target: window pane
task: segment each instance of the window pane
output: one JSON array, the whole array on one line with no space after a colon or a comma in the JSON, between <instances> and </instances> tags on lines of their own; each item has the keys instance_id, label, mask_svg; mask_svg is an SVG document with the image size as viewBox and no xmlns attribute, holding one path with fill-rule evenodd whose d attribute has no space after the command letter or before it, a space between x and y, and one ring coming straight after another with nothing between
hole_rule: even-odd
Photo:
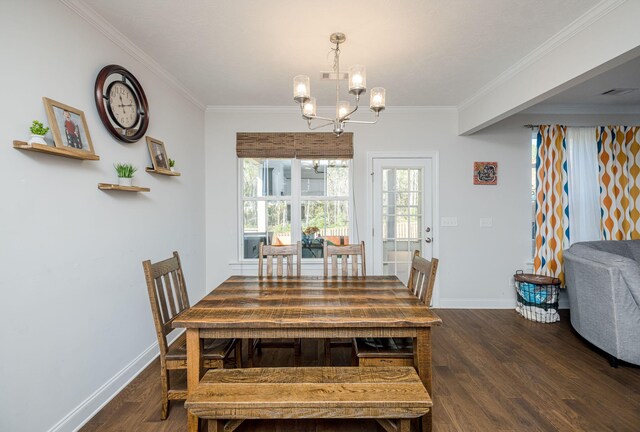
<instances>
[{"instance_id":1,"label":"window pane","mask_svg":"<svg viewBox=\"0 0 640 432\"><path fill-rule=\"evenodd\" d=\"M279 196L290 196L291 192L291 160L277 159L265 159L245 158L243 161L243 197L250 197Z\"/></svg>"},{"instance_id":2,"label":"window pane","mask_svg":"<svg viewBox=\"0 0 640 432\"><path fill-rule=\"evenodd\" d=\"M243 215L243 240L244 258L257 258L259 243L263 242L267 244L290 244L291 240L291 209L290 202L286 201L245 201Z\"/></svg>"},{"instance_id":3,"label":"window pane","mask_svg":"<svg viewBox=\"0 0 640 432\"><path fill-rule=\"evenodd\" d=\"M349 170L347 161L338 161L334 164L329 164L327 168L327 195L334 197L348 197L349 193Z\"/></svg>"},{"instance_id":4,"label":"window pane","mask_svg":"<svg viewBox=\"0 0 640 432\"><path fill-rule=\"evenodd\" d=\"M349 192L349 176L348 161L344 160L301 160L301 192L302 196L348 197Z\"/></svg>"},{"instance_id":5,"label":"window pane","mask_svg":"<svg viewBox=\"0 0 640 432\"><path fill-rule=\"evenodd\" d=\"M335 200L323 201L307 200L301 202L301 221L303 249L303 258L315 257L319 258L323 256L317 251L322 248L322 242L327 241L334 244L349 244L348 230L349 226L348 215L348 200Z\"/></svg>"}]
</instances>

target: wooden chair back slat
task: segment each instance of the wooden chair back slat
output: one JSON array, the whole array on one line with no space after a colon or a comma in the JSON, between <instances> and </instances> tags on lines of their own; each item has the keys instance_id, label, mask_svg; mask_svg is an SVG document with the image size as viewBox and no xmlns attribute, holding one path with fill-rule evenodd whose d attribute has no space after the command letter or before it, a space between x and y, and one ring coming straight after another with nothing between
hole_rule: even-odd
<instances>
[{"instance_id":1,"label":"wooden chair back slat","mask_svg":"<svg viewBox=\"0 0 640 432\"><path fill-rule=\"evenodd\" d=\"M366 262L364 241L358 244L346 245L329 245L325 242L323 247L324 265L324 277L335 276L349 276L349 269L351 269L351 276L366 276ZM329 266L331 270L329 273Z\"/></svg>"},{"instance_id":2,"label":"wooden chair back slat","mask_svg":"<svg viewBox=\"0 0 640 432\"><path fill-rule=\"evenodd\" d=\"M171 274L165 274L162 279L163 279L165 290L169 305L169 308L171 316L175 316L177 313L175 297L174 292L174 287L171 281Z\"/></svg>"},{"instance_id":3,"label":"wooden chair back slat","mask_svg":"<svg viewBox=\"0 0 640 432\"><path fill-rule=\"evenodd\" d=\"M150 260L143 261L143 265L152 312L161 352L165 355L168 349L166 335L172 331L172 321L178 314L189 307L189 302L178 253L173 251L173 257L153 264Z\"/></svg>"},{"instance_id":4,"label":"wooden chair back slat","mask_svg":"<svg viewBox=\"0 0 640 432\"><path fill-rule=\"evenodd\" d=\"M184 309L183 308L183 301L182 297L179 292L179 290L177 290L175 299L177 308L180 310ZM178 277L177 272L172 272L170 276L171 276L172 286L177 287L179 283L178 281Z\"/></svg>"},{"instance_id":5,"label":"wooden chair back slat","mask_svg":"<svg viewBox=\"0 0 640 432\"><path fill-rule=\"evenodd\" d=\"M264 259L266 256L266 276L269 277L273 276L274 270L274 260L275 262L275 276L280 277L286 276L288 277L301 275L301 265L302 251L301 242L291 245L276 246L274 245L266 245L261 242L259 249L258 276L263 278L264 272ZM295 272L294 269L294 260L295 262ZM286 267L286 275L285 272L285 265Z\"/></svg>"},{"instance_id":6,"label":"wooden chair back slat","mask_svg":"<svg viewBox=\"0 0 640 432\"><path fill-rule=\"evenodd\" d=\"M170 316L167 306L167 302L164 287L163 282L161 277L155 279L155 285L157 298L159 303L160 319L163 326L167 322Z\"/></svg>"},{"instance_id":7,"label":"wooden chair back slat","mask_svg":"<svg viewBox=\"0 0 640 432\"><path fill-rule=\"evenodd\" d=\"M431 302L437 269L439 261L435 257L430 261L420 256L418 251L416 250L413 255L411 270L409 278L408 288L415 296L419 298L421 302L429 306Z\"/></svg>"}]
</instances>

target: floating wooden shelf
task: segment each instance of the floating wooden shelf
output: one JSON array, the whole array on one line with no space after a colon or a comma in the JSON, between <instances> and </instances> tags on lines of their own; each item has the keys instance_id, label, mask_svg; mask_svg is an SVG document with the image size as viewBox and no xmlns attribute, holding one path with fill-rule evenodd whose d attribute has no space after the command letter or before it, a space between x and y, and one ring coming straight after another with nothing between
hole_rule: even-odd
<instances>
[{"instance_id":1,"label":"floating wooden shelf","mask_svg":"<svg viewBox=\"0 0 640 432\"><path fill-rule=\"evenodd\" d=\"M121 186L116 184L98 183L98 188L102 190L112 190L132 192L149 192L150 188L141 187L135 186Z\"/></svg>"},{"instance_id":2,"label":"floating wooden shelf","mask_svg":"<svg viewBox=\"0 0 640 432\"><path fill-rule=\"evenodd\" d=\"M182 175L178 172L163 169L159 169L157 170L150 167L146 167L146 172L171 176L178 176Z\"/></svg>"},{"instance_id":3,"label":"floating wooden shelf","mask_svg":"<svg viewBox=\"0 0 640 432\"><path fill-rule=\"evenodd\" d=\"M64 148L55 147L41 144L31 144L23 141L13 140L13 147L16 149L38 152L82 160L99 160L100 156L79 151L68 150Z\"/></svg>"}]
</instances>

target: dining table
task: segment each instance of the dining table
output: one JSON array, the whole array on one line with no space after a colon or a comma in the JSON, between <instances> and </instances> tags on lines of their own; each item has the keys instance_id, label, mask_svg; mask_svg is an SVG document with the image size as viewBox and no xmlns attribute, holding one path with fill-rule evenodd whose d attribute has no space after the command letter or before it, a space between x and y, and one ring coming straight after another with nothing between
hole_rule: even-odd
<instances>
[{"instance_id":1,"label":"dining table","mask_svg":"<svg viewBox=\"0 0 640 432\"><path fill-rule=\"evenodd\" d=\"M272 338L347 338L408 337L413 338L414 348L414 366L425 387L433 399L432 388L432 356L431 327L441 324L441 319L427 306L421 303L396 276L324 277L320 276L276 277L231 276L194 305L177 316L172 323L174 328L186 328L187 352L187 390L189 395L196 389L203 374L201 340L207 338L237 338L241 339ZM432 428L432 411L428 412L419 422L423 432L429 432ZM198 419L188 413L188 431L198 432Z\"/></svg>"}]
</instances>

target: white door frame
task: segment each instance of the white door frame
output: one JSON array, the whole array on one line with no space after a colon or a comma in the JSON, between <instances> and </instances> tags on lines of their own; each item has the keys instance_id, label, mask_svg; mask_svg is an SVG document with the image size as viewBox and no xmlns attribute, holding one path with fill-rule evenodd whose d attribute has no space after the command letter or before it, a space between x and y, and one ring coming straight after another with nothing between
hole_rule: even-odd
<instances>
[{"instance_id":1,"label":"white door frame","mask_svg":"<svg viewBox=\"0 0 640 432\"><path fill-rule=\"evenodd\" d=\"M440 258L439 249L439 158L438 151L422 151L418 152L367 152L367 174L366 187L368 201L367 206L366 225L365 236L367 244L373 245L373 214L374 210L373 183L373 163L374 159L410 159L414 158L431 159L432 168L431 173L432 195L432 221L432 249L434 257ZM433 294L432 301L434 307L439 306L440 291L438 282L440 278L436 277L436 281ZM373 269L373 255L371 252L369 262L366 267Z\"/></svg>"}]
</instances>

